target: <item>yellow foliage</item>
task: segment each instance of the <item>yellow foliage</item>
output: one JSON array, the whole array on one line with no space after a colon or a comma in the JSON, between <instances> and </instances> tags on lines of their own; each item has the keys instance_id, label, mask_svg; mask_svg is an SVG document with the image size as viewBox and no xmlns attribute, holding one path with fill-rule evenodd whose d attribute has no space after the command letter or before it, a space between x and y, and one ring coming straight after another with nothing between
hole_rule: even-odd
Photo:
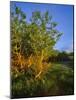
<instances>
[{"instance_id":1,"label":"yellow foliage","mask_svg":"<svg viewBox=\"0 0 76 100\"><path fill-rule=\"evenodd\" d=\"M44 62L43 63L44 56L43 52L44 54L43 50L40 55L32 55L32 54L27 58L23 56L20 52L15 55L15 56L12 60L12 66L15 66L13 68L17 70L20 70L18 69L22 70L26 70L28 68L32 67L33 64L35 66L34 69L36 76L35 74L35 78L39 78L40 77L42 73L46 71L48 67L48 63Z\"/></svg>"}]
</instances>

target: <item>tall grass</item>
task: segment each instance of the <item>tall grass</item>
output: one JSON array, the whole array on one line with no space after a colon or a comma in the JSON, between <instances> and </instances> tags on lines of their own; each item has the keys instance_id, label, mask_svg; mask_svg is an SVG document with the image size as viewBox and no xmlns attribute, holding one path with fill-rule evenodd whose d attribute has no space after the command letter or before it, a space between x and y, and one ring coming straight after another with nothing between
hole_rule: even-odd
<instances>
[{"instance_id":1,"label":"tall grass","mask_svg":"<svg viewBox=\"0 0 76 100\"><path fill-rule=\"evenodd\" d=\"M12 75L12 82L11 80L12 85L11 90L12 88L12 98L27 97L45 96L50 96L65 95L70 95L74 94L74 88L73 69L65 66L66 65L58 64L52 64L52 67L49 67L48 72L43 75L42 76L40 79L35 79L34 73L32 69L30 68L26 71L16 73L16 74L14 73L10 74ZM19 75L16 75L17 73Z\"/></svg>"}]
</instances>

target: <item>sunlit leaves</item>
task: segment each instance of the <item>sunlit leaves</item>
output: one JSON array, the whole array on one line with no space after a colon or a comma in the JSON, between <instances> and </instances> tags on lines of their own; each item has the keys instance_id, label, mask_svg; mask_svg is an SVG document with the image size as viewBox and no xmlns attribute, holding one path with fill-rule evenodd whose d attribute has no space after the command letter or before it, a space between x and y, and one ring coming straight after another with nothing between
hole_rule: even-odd
<instances>
[{"instance_id":1,"label":"sunlit leaves","mask_svg":"<svg viewBox=\"0 0 76 100\"><path fill-rule=\"evenodd\" d=\"M26 14L22 11L21 10L21 9L16 6L15 9L16 10L12 13L14 13L12 17L11 24L11 32L12 36L11 34L12 48L12 53L16 55L17 57L16 59L19 60L17 66L18 67L22 68L26 66L28 67L29 66L35 65L35 72L37 69L37 72L35 76L41 76L42 72L44 72L43 70L47 69L48 67L48 63L46 63L46 67L43 61L44 60L48 58L52 53L54 45L55 45L56 41L60 36L60 32L55 28L57 25L58 24L52 21L52 16L48 14L50 13L47 11L43 13L39 12L41 11L36 11L32 12L32 15L30 23L27 22L26 18ZM27 66L26 63L23 64L24 61L25 63L27 58ZM38 60L37 61L36 64L34 59ZM23 56L25 60L22 59ZM31 57L31 56L32 54L32 58L29 57ZM19 55L20 53L21 57ZM16 58L12 58L14 59ZM31 61L29 60L31 59ZM19 62L20 61L22 62Z\"/></svg>"}]
</instances>

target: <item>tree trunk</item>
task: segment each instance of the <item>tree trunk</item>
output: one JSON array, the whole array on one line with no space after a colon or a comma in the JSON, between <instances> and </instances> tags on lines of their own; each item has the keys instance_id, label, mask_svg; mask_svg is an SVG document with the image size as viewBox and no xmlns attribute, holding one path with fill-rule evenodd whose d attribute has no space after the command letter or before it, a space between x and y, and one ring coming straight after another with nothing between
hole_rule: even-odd
<instances>
[{"instance_id":1,"label":"tree trunk","mask_svg":"<svg viewBox=\"0 0 76 100\"><path fill-rule=\"evenodd\" d=\"M43 70L42 66L43 68L42 63L44 57L43 52L44 54L43 49L41 53L41 54L38 60L40 60L38 62L38 66L37 64L39 71L35 78L39 78L42 72L42 68Z\"/></svg>"}]
</instances>

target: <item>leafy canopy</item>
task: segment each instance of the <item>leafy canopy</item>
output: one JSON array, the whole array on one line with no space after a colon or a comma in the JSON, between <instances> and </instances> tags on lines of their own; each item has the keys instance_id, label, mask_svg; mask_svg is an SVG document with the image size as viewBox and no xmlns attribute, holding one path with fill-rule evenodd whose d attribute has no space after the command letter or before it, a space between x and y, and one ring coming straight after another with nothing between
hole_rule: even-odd
<instances>
[{"instance_id":1,"label":"leafy canopy","mask_svg":"<svg viewBox=\"0 0 76 100\"><path fill-rule=\"evenodd\" d=\"M30 56L28 55L33 54L37 55L42 53L42 51L44 52L44 56L48 56L50 52L50 54L51 54L53 50L53 48L55 44L61 35L61 33L56 29L57 23L52 21L52 16L50 16L48 11L47 11L44 13L43 14L39 11L32 12L32 18L31 16L30 20L31 18L30 23L27 22L25 13L22 12L20 8L16 7L15 6L15 11L12 13L13 17L11 19L12 27L11 25L12 29L11 27L13 33L12 36L14 42L14 44L16 40L16 44L18 42L17 46L18 45L22 45L20 47L20 49L25 55Z\"/></svg>"}]
</instances>

